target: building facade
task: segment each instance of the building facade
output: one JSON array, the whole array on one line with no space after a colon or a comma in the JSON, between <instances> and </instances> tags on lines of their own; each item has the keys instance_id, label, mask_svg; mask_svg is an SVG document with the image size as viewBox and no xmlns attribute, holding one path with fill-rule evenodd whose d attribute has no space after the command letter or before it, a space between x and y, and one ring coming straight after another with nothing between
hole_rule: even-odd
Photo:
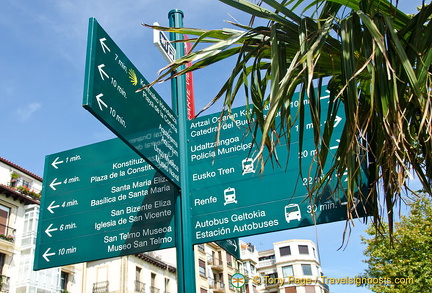
<instances>
[{"instance_id":1,"label":"building facade","mask_svg":"<svg viewBox=\"0 0 432 293\"><path fill-rule=\"evenodd\" d=\"M245 276L246 282L244 287L243 292L248 293L258 293L257 285L259 286L259 284L256 284L258 282L254 282L255 278L258 276L257 272L259 261L258 252L255 247L252 243L247 243L243 241L240 241L241 255L241 260L242 264L240 272Z\"/></svg>"},{"instance_id":2,"label":"building facade","mask_svg":"<svg viewBox=\"0 0 432 293\"><path fill-rule=\"evenodd\" d=\"M274 248L269 250L262 251L258 253L258 268L257 273L259 277L255 279L256 281L258 292L267 293L329 293L328 286L322 282L321 276L323 275L319 259L317 248L314 242L307 240L302 240L294 239L278 242L273 244Z\"/></svg>"},{"instance_id":3,"label":"building facade","mask_svg":"<svg viewBox=\"0 0 432 293\"><path fill-rule=\"evenodd\" d=\"M196 293L231 293L238 292L236 288L232 285L230 281L233 275L239 271L239 261L214 242L196 245L195 246L194 250L195 252L195 265L197 269L195 276L196 276Z\"/></svg>"},{"instance_id":4,"label":"building facade","mask_svg":"<svg viewBox=\"0 0 432 293\"><path fill-rule=\"evenodd\" d=\"M61 269L57 268L35 272L33 270L33 264L37 225L37 221L39 214L39 201L42 188L42 178L5 159L0 157L0 265L1 285L0 292L15 292L19 293L30 292L59 292L59 281L61 274Z\"/></svg>"}]
</instances>

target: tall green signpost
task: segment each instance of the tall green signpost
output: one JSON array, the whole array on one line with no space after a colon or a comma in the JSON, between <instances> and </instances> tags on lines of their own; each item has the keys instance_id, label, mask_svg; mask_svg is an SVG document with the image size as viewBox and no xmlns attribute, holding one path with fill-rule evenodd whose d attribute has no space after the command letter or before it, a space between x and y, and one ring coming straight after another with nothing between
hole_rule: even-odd
<instances>
[{"instance_id":1,"label":"tall green signpost","mask_svg":"<svg viewBox=\"0 0 432 293\"><path fill-rule=\"evenodd\" d=\"M45 165L44 184L34 269L40 269L176 246L177 256L178 293L195 292L195 271L193 245L213 241L238 258L240 252L237 238L252 235L347 219L347 203L343 190L336 191L336 183L343 185L344 178L331 178L312 202L304 200L314 177L308 173L314 168L315 147L313 140L312 124L305 119L305 124L293 126L293 134L304 126L304 139L302 144L293 136L291 145L278 145L277 151L281 167L267 166L261 175L254 160L257 150L248 131L247 108L237 108L227 117L218 113L187 121L186 87L184 76L177 77L172 84L173 109L151 88L136 92L148 82L93 17L90 21L83 106L120 138L47 156ZM344 123L344 113L339 113L335 123L329 156L337 150ZM169 12L170 27L183 26L183 13L177 9ZM182 57L184 49L182 43L175 43L176 58ZM364 207L354 206L358 216L367 216ZM321 96L321 107L325 113L328 96ZM170 40L178 40L183 36L172 34ZM295 112L298 105L294 101L290 108ZM220 138L215 139L220 126ZM363 185L367 189L366 178Z\"/></svg>"}]
</instances>

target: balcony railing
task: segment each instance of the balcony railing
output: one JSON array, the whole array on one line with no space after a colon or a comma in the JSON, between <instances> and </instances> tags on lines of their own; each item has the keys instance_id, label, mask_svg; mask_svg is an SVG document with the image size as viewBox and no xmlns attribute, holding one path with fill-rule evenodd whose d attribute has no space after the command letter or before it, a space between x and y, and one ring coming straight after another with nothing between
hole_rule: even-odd
<instances>
[{"instance_id":1,"label":"balcony railing","mask_svg":"<svg viewBox=\"0 0 432 293\"><path fill-rule=\"evenodd\" d=\"M109 281L101 281L103 282L99 282L93 283L93 286L92 293L108 293L109 291Z\"/></svg>"},{"instance_id":2,"label":"balcony railing","mask_svg":"<svg viewBox=\"0 0 432 293\"><path fill-rule=\"evenodd\" d=\"M2 224L0 224L0 239L2 239L10 242L14 242L16 229L13 228Z\"/></svg>"},{"instance_id":3,"label":"balcony railing","mask_svg":"<svg viewBox=\"0 0 432 293\"><path fill-rule=\"evenodd\" d=\"M217 290L225 289L225 283L221 281L218 281L214 283L214 289Z\"/></svg>"},{"instance_id":4,"label":"balcony railing","mask_svg":"<svg viewBox=\"0 0 432 293\"><path fill-rule=\"evenodd\" d=\"M259 263L260 267L271 266L275 264L276 260L274 259L267 259L263 260L260 260Z\"/></svg>"},{"instance_id":5,"label":"balcony railing","mask_svg":"<svg viewBox=\"0 0 432 293\"><path fill-rule=\"evenodd\" d=\"M150 286L150 293L159 293L160 291L160 289L156 287L152 286Z\"/></svg>"},{"instance_id":6,"label":"balcony railing","mask_svg":"<svg viewBox=\"0 0 432 293\"><path fill-rule=\"evenodd\" d=\"M144 293L145 293L145 283L141 282L142 281L135 280L135 292Z\"/></svg>"}]
</instances>

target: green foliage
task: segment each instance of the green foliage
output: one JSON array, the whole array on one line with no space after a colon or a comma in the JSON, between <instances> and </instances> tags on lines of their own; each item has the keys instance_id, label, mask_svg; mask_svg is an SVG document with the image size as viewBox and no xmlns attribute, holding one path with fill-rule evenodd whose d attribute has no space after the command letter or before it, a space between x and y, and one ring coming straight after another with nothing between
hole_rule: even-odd
<instances>
[{"instance_id":1,"label":"green foliage","mask_svg":"<svg viewBox=\"0 0 432 293\"><path fill-rule=\"evenodd\" d=\"M262 133L256 141L261 150L255 158L261 161L261 169L268 160L263 151L267 148L270 158L277 161L276 146L282 143L291 144L291 127L299 124L300 150L303 145L305 108L300 106L295 111L289 108L295 92L300 91L298 101L300 105L307 101L310 105L318 167L311 176L315 176L314 184L310 189L308 197L312 198L329 178L343 178L348 173L346 196L348 200L348 210L355 213L353 196L363 184L361 171L366 162L369 185L369 193L360 198L362 205L372 204L375 222L386 216L390 235L393 228L393 209L403 190L408 187L407 174L414 171L427 192L432 193L429 183L432 178L432 107L431 100L432 25L429 21L432 14L432 5L424 5L414 17L404 13L395 7L399 1L375 0L264 0L260 1L234 0L219 0L250 15L255 21L266 25L235 25L236 29L207 30L183 28L157 28L162 30L198 36L191 42L207 45L202 49L196 49L166 67L156 82L208 66L231 57L237 60L227 81L208 107L220 99L224 100L224 114L230 113L234 100L245 97L245 104L250 108L251 134ZM336 155L329 156L330 139L337 111L341 106L345 111L345 125ZM332 96L327 113L320 109L320 94L312 90L327 81ZM328 160L334 166L328 171L322 170ZM319 127L323 116L327 121L324 131ZM194 66L181 70L181 66L192 61ZM302 5L307 7L303 13L295 13ZM276 117L281 117L281 124L276 124ZM379 196L382 189L384 197Z\"/></svg>"},{"instance_id":2,"label":"green foliage","mask_svg":"<svg viewBox=\"0 0 432 293\"><path fill-rule=\"evenodd\" d=\"M430 198L423 195L418 197L409 205L411 209L408 216L403 216L399 222L395 224L395 229L393 235L393 244L391 244L390 238L387 232L379 233L373 225L368 228L367 232L371 237L362 239L363 243L368 245L364 253L367 258L366 262L368 267L363 277L370 278L380 278L386 280L385 284L375 284L369 286L372 291L377 292L389 292L393 293L404 292L429 292L432 285L432 217L432 206Z\"/></svg>"}]
</instances>

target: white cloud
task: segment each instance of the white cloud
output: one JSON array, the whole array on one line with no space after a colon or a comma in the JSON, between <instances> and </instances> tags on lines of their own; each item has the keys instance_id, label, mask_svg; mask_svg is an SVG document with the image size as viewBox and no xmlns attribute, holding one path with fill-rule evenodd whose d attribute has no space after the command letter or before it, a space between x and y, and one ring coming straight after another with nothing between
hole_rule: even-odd
<instances>
[{"instance_id":1,"label":"white cloud","mask_svg":"<svg viewBox=\"0 0 432 293\"><path fill-rule=\"evenodd\" d=\"M18 121L23 123L27 121L37 110L41 108L41 104L37 103L29 103L31 104L27 104L25 107L21 107L17 109L16 109L14 113L16 118Z\"/></svg>"}]
</instances>

